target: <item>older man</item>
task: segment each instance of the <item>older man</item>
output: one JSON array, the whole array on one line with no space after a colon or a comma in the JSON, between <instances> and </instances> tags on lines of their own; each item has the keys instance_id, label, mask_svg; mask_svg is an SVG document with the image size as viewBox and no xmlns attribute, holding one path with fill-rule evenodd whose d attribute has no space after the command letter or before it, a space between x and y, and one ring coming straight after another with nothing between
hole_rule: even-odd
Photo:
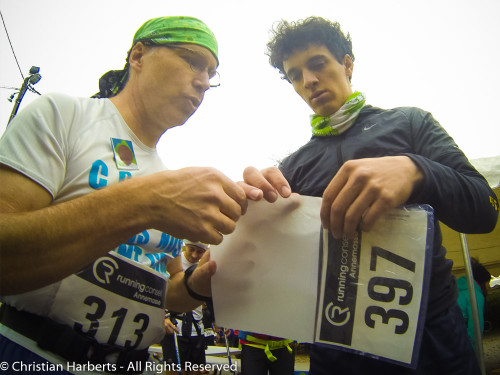
<instances>
[{"instance_id":1,"label":"older man","mask_svg":"<svg viewBox=\"0 0 500 375\"><path fill-rule=\"evenodd\" d=\"M93 98L76 98L60 94L45 95L29 105L10 123L0 143L0 293L3 304L0 314L0 361L7 364L24 363L33 364L32 370L50 367L74 372L92 370L127 372L141 372L141 368L126 368L132 363L145 360L149 345L160 341L164 333L164 308L189 312L210 294L210 280L216 266L207 253L194 272L183 273L180 262L166 262L178 254L181 238L215 244L235 229L235 223L246 208L246 193L257 200L263 193L257 189L237 184L212 168L189 168L173 171L166 171L154 148L166 130L184 123L198 108L217 74L218 48L214 35L202 21L189 17L161 17L147 21L136 31L124 70L107 72L100 80L100 92Z\"/></svg>"}]
</instances>

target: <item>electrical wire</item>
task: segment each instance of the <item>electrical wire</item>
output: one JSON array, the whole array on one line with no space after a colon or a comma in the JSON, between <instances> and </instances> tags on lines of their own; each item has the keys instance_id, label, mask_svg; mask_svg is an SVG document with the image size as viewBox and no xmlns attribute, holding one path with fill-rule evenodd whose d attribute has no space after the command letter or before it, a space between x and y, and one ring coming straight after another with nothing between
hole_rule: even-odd
<instances>
[{"instance_id":1,"label":"electrical wire","mask_svg":"<svg viewBox=\"0 0 500 375\"><path fill-rule=\"evenodd\" d=\"M12 44L8 33L1 9L0 11L0 15L2 19L2 21L7 37L8 40L12 51L18 67L21 75L24 81L25 78L23 74L19 63Z\"/></svg>"},{"instance_id":2,"label":"electrical wire","mask_svg":"<svg viewBox=\"0 0 500 375\"><path fill-rule=\"evenodd\" d=\"M39 93L31 84L26 88L30 91L36 94L41 95L41 93Z\"/></svg>"}]
</instances>

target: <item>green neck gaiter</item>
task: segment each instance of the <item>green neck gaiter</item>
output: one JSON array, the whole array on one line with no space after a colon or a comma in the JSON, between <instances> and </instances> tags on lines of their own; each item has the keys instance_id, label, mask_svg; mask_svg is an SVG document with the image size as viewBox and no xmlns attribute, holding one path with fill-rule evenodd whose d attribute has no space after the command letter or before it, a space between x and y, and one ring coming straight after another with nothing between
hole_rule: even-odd
<instances>
[{"instance_id":1,"label":"green neck gaiter","mask_svg":"<svg viewBox=\"0 0 500 375\"><path fill-rule=\"evenodd\" d=\"M338 135L350 128L357 118L365 103L365 96L360 92L355 92L349 96L343 106L333 114L330 116L311 115L311 121L312 133L316 136L323 136Z\"/></svg>"}]
</instances>

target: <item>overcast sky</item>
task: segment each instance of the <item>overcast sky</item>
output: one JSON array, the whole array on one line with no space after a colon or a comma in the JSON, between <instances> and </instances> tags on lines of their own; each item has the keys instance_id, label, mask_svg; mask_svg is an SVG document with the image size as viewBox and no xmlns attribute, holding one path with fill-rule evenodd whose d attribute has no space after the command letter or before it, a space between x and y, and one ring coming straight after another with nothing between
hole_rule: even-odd
<instances>
[{"instance_id":1,"label":"overcast sky","mask_svg":"<svg viewBox=\"0 0 500 375\"><path fill-rule=\"evenodd\" d=\"M89 96L98 91L98 78L109 69L122 69L135 32L149 18L170 15L190 15L201 19L213 30L218 40L222 86L207 93L201 106L185 125L169 130L157 145L167 168L174 169L186 166L214 166L238 181L245 166L252 165L262 169L273 164L310 139L309 108L269 64L265 51L270 29L279 19L296 20L315 15L339 21L344 31L352 36L355 61L353 88L364 93L368 103L379 107L416 106L431 112L470 159L500 155L499 139L498 92L500 85L500 0L425 0L289 1L192 0L188 1L150 0L0 0L0 8L23 74L27 75L32 65L39 66L42 79L35 87L40 93L62 92L77 96ZM0 32L0 87L20 87L22 79L3 28ZM3 88L0 92L0 134L4 129L14 105L6 99L15 91ZM28 92L21 105L21 109L38 95Z\"/></svg>"}]
</instances>

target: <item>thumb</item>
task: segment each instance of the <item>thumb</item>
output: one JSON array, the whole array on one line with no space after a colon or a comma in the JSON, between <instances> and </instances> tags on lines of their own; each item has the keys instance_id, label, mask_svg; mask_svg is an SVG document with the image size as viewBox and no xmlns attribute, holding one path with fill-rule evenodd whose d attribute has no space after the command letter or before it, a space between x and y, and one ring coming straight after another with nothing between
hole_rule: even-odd
<instances>
[{"instance_id":1,"label":"thumb","mask_svg":"<svg viewBox=\"0 0 500 375\"><path fill-rule=\"evenodd\" d=\"M215 273L217 267L215 261L210 259L210 250L207 250L203 256L200 260L190 279L190 286L193 291L203 296L211 296L211 278Z\"/></svg>"}]
</instances>

